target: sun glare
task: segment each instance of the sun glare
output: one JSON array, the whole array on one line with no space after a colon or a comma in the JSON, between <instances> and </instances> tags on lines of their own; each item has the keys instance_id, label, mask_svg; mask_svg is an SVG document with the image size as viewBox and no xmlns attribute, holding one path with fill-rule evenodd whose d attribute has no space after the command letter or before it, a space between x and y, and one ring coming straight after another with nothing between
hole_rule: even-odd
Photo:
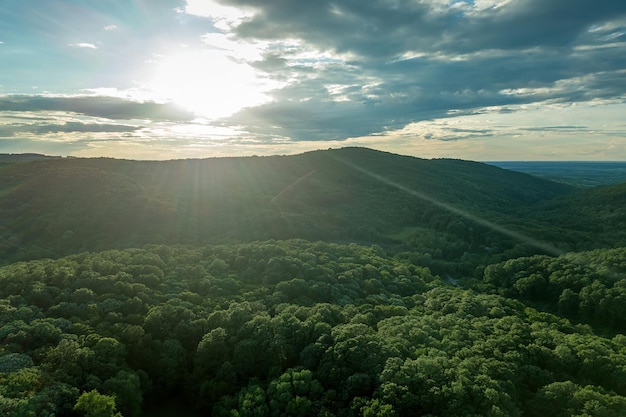
<instances>
[{"instance_id":1,"label":"sun glare","mask_svg":"<svg viewBox=\"0 0 626 417\"><path fill-rule=\"evenodd\" d=\"M219 51L211 50L196 50L181 52L160 57L157 62L155 72L147 87L152 91L156 99L172 101L201 116L212 119L230 115L245 107L256 105L266 101L263 84L251 67L245 64L235 62Z\"/></svg>"}]
</instances>

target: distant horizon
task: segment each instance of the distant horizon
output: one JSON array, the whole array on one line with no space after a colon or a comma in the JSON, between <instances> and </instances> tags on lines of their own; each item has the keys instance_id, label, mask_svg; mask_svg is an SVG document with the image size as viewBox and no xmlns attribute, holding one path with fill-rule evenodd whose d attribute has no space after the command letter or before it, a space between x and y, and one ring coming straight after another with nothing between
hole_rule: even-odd
<instances>
[{"instance_id":1,"label":"distant horizon","mask_svg":"<svg viewBox=\"0 0 626 417\"><path fill-rule=\"evenodd\" d=\"M83 156L65 155L45 154L33 152L9 153L0 152L0 156L13 156L17 157L24 156L29 156L47 158L54 158L105 159L113 159L135 161L151 161L155 162L168 161L201 160L208 159L231 158L273 157L286 156L296 156L311 152L317 152L329 150L334 150L354 148L366 149L409 157L414 157L420 159L454 159L463 160L488 164L506 164L510 163L515 164L521 164L528 163L533 164L550 163L563 164L574 163L622 164L626 165L626 160L622 161L618 160L478 160L448 157L437 157L427 158L414 155L408 155L390 151L386 151L367 147L347 146L343 147L321 148L291 154L241 155L219 156L194 157L165 159L139 159L118 157L100 156Z\"/></svg>"}]
</instances>

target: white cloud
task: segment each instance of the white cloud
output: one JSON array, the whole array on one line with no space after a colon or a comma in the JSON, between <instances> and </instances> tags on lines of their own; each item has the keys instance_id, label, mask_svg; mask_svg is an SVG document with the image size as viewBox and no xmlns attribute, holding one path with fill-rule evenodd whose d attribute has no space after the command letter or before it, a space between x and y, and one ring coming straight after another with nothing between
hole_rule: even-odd
<instances>
[{"instance_id":1,"label":"white cloud","mask_svg":"<svg viewBox=\"0 0 626 417\"><path fill-rule=\"evenodd\" d=\"M106 31L114 31L119 30L119 27L117 25L111 24L104 27L105 32Z\"/></svg>"},{"instance_id":2,"label":"white cloud","mask_svg":"<svg viewBox=\"0 0 626 417\"><path fill-rule=\"evenodd\" d=\"M227 35L223 33L208 33L202 36L202 40L207 46L217 50L222 51L236 59L242 59L248 61L256 61L262 59L262 53L267 48L268 42L248 42L236 41L232 39Z\"/></svg>"},{"instance_id":3,"label":"white cloud","mask_svg":"<svg viewBox=\"0 0 626 417\"><path fill-rule=\"evenodd\" d=\"M487 10L492 10L499 9L503 7L512 2L512 0L476 0L472 2L475 9L480 11Z\"/></svg>"},{"instance_id":4,"label":"white cloud","mask_svg":"<svg viewBox=\"0 0 626 417\"><path fill-rule=\"evenodd\" d=\"M211 0L187 0L186 4L182 11L188 14L212 19L215 27L224 31L228 31L239 24L243 21L252 17L255 15L254 10L247 8L240 8L225 6Z\"/></svg>"},{"instance_id":5,"label":"white cloud","mask_svg":"<svg viewBox=\"0 0 626 417\"><path fill-rule=\"evenodd\" d=\"M81 48L92 49L98 49L98 48L95 44L91 43L87 43L81 42L83 43L78 43L68 44L69 46Z\"/></svg>"},{"instance_id":6,"label":"white cloud","mask_svg":"<svg viewBox=\"0 0 626 417\"><path fill-rule=\"evenodd\" d=\"M625 110L626 104L620 103L598 104L586 102L575 105L545 104L483 108L479 113L451 118L442 118L412 123L403 128L376 136L351 139L362 142L367 138L370 146L378 149L422 157L451 157L474 160L621 160L626 159L626 136L623 132L626 126L619 117Z\"/></svg>"}]
</instances>

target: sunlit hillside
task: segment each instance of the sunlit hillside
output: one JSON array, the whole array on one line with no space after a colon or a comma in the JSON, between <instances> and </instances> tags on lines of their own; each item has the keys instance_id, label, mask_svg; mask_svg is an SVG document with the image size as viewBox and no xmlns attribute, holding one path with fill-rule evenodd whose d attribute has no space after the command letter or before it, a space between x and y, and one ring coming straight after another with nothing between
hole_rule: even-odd
<instances>
[{"instance_id":1,"label":"sunlit hillside","mask_svg":"<svg viewBox=\"0 0 626 417\"><path fill-rule=\"evenodd\" d=\"M483 164L458 160L426 160L357 148L314 152L293 156L230 158L152 162L106 159L49 158L24 162L22 158L9 158L0 168L0 258L5 261L60 256L82 251L135 246L150 243L218 243L291 238L321 239L331 241L404 245L418 229L436 233L450 232L475 247L494 244L510 246L510 237L490 230L490 222L503 224L514 230L522 228L534 235L546 225L522 224L525 217L538 204L572 191L571 187Z\"/></svg>"}]
</instances>

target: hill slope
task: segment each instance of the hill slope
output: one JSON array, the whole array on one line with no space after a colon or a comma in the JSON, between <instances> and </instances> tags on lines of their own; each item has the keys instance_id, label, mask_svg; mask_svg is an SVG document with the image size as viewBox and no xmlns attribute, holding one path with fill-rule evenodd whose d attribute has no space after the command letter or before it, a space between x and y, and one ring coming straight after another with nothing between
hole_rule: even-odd
<instances>
[{"instance_id":1,"label":"hill slope","mask_svg":"<svg viewBox=\"0 0 626 417\"><path fill-rule=\"evenodd\" d=\"M455 221L461 220L460 234L468 234L473 222L462 216L515 220L511 215L536 204L570 192L570 187L484 164L457 160L426 160L358 148L319 151L293 156L226 158L153 162L106 159L47 159L3 164L0 168L0 254L2 261L65 255L79 251L134 246L149 243L211 243L296 238L383 243L394 243L393 235L414 228L445 230Z\"/></svg>"},{"instance_id":2,"label":"hill slope","mask_svg":"<svg viewBox=\"0 0 626 417\"><path fill-rule=\"evenodd\" d=\"M557 224L566 229L573 230L588 234L600 246L621 246L626 245L626 231L623 226L626 222L626 183L612 185L600 186L586 189L563 195L553 200L549 200L539 204L537 212L529 213L530 218L553 224Z\"/></svg>"}]
</instances>

